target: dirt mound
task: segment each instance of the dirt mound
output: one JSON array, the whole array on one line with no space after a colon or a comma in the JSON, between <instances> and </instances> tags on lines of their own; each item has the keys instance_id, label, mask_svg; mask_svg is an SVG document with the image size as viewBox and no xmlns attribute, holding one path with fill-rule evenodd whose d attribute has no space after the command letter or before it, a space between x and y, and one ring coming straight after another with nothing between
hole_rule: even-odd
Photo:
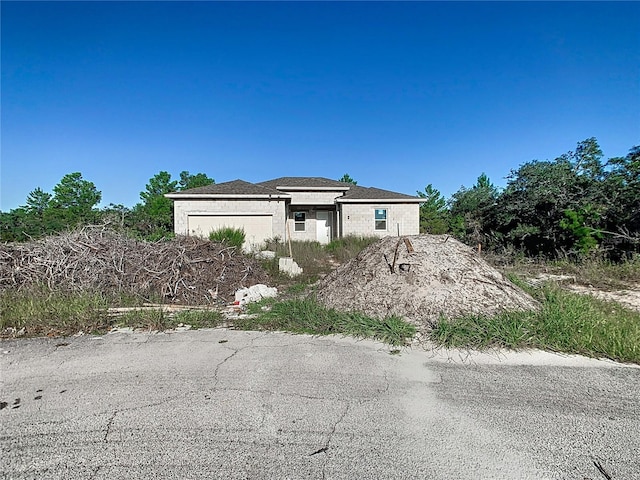
<instances>
[{"instance_id":1,"label":"dirt mound","mask_svg":"<svg viewBox=\"0 0 640 480\"><path fill-rule=\"evenodd\" d=\"M140 241L110 230L95 227L48 237L38 241L0 245L0 289L20 289L43 285L52 290L74 291L98 291L106 293L128 293L145 297L161 295L165 302L189 305L200 305L232 302L236 289L266 282L269 277L257 262L238 253L235 248L193 237L184 237L154 242Z\"/></svg>"},{"instance_id":2,"label":"dirt mound","mask_svg":"<svg viewBox=\"0 0 640 480\"><path fill-rule=\"evenodd\" d=\"M400 316L419 325L430 325L442 315L451 318L466 314L492 314L505 310L524 310L537 308L537 302L487 263L469 247L448 236L421 235L400 238L386 237L366 248L358 256L331 273L319 283L317 294L319 301L329 307L344 311L357 311L380 318L392 315Z\"/></svg>"}]
</instances>

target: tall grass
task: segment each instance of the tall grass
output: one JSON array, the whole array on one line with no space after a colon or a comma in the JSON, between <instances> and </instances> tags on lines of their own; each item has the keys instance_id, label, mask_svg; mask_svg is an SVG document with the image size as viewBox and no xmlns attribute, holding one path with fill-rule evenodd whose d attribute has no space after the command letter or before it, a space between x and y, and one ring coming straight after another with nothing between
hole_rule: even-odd
<instances>
[{"instance_id":1,"label":"tall grass","mask_svg":"<svg viewBox=\"0 0 640 480\"><path fill-rule=\"evenodd\" d=\"M26 291L0 291L0 336L65 336L77 334L78 332L100 334L106 333L114 327L127 327L151 330L164 330L176 327L181 324L187 324L195 328L214 327L222 323L222 315L216 311L183 311L168 313L159 309L147 309L133 310L117 316L110 314L109 307L114 306L136 307L141 305L142 301L125 294L115 297L110 297L98 292L86 292L78 293L55 291L50 291L44 288L38 288Z\"/></svg>"},{"instance_id":2,"label":"tall grass","mask_svg":"<svg viewBox=\"0 0 640 480\"><path fill-rule=\"evenodd\" d=\"M321 335L339 334L348 335L356 337L376 339L395 346L406 345L416 333L416 328L412 325L397 317L389 317L382 320L375 319L356 312L347 313L325 308L312 298L306 298L275 302L270 302L270 309L263 311L264 302L257 304L252 304L250 310L254 315L248 318L234 321L234 327L249 330L272 330Z\"/></svg>"},{"instance_id":3,"label":"tall grass","mask_svg":"<svg viewBox=\"0 0 640 480\"><path fill-rule=\"evenodd\" d=\"M12 330L30 336L76 333L80 331L87 333L103 331L109 328L109 322L107 312L110 300L102 294L93 292L80 294L47 291L43 287L28 291L4 291L0 293L0 332L7 332Z\"/></svg>"},{"instance_id":4,"label":"tall grass","mask_svg":"<svg viewBox=\"0 0 640 480\"><path fill-rule=\"evenodd\" d=\"M244 245L246 235L243 228L223 227L209 233L209 240L214 242L223 243L228 245L233 246L239 249Z\"/></svg>"},{"instance_id":5,"label":"tall grass","mask_svg":"<svg viewBox=\"0 0 640 480\"><path fill-rule=\"evenodd\" d=\"M295 261L303 270L303 275L296 280L309 283L313 282L323 275L325 275L335 268L336 262L343 263L356 256L367 246L379 240L377 237L367 237L347 236L333 241L325 246L316 241L291 241L291 252ZM277 257L290 257L289 245L277 238L267 240L266 249L275 252ZM264 261L263 265L268 272L278 279L283 280L278 269L278 258Z\"/></svg>"},{"instance_id":6,"label":"tall grass","mask_svg":"<svg viewBox=\"0 0 640 480\"><path fill-rule=\"evenodd\" d=\"M568 292L551 283L532 292L541 302L542 308L536 312L507 312L491 317L469 316L458 319L441 319L431 333L431 338L438 344L449 347L482 348L493 346L515 349L526 348L535 348L628 362L640 363L640 313L624 308L616 303L603 301L590 296Z\"/></svg>"},{"instance_id":7,"label":"tall grass","mask_svg":"<svg viewBox=\"0 0 640 480\"><path fill-rule=\"evenodd\" d=\"M380 238L373 236L347 236L331 241L326 247L326 251L330 253L340 262L345 262L355 257L363 250L370 245L378 241Z\"/></svg>"}]
</instances>

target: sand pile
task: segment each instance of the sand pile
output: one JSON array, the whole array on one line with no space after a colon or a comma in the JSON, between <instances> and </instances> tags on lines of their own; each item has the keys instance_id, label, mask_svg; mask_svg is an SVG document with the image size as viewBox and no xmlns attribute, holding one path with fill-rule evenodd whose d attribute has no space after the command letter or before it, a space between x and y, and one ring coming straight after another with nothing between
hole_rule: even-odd
<instances>
[{"instance_id":1,"label":"sand pile","mask_svg":"<svg viewBox=\"0 0 640 480\"><path fill-rule=\"evenodd\" d=\"M356 257L334 271L320 282L317 294L319 301L329 307L344 311L358 311L380 319L392 315L400 316L419 325L433 324L441 316L452 318L466 314L490 315L505 310L519 310L536 309L538 305L536 301L483 260L473 249L448 236L442 235L422 235L405 237L387 237L369 246Z\"/></svg>"}]
</instances>

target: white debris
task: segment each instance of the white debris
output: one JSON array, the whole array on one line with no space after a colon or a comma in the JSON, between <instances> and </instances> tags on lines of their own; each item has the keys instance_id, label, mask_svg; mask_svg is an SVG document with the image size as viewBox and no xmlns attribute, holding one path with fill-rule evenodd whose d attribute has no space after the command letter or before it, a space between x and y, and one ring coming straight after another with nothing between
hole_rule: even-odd
<instances>
[{"instance_id":1,"label":"white debris","mask_svg":"<svg viewBox=\"0 0 640 480\"><path fill-rule=\"evenodd\" d=\"M279 260L279 270L290 275L291 276L295 276L300 275L303 271L301 267L295 262L293 258L289 257L280 257Z\"/></svg>"},{"instance_id":2,"label":"white debris","mask_svg":"<svg viewBox=\"0 0 640 480\"><path fill-rule=\"evenodd\" d=\"M276 256L276 251L264 250L259 252L256 255L257 258L264 259L274 259Z\"/></svg>"},{"instance_id":3,"label":"white debris","mask_svg":"<svg viewBox=\"0 0 640 480\"><path fill-rule=\"evenodd\" d=\"M237 290L235 294L235 302L240 305L245 305L248 303L260 301L262 298L277 297L277 289L274 287L269 287L263 284L257 284L247 288L242 288Z\"/></svg>"}]
</instances>

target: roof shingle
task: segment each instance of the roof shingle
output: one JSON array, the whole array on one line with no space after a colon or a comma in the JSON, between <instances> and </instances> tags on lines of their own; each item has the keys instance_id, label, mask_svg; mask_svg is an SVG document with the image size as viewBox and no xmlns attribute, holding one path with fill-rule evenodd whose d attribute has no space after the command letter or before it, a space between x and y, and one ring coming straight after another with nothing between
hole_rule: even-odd
<instances>
[{"instance_id":1,"label":"roof shingle","mask_svg":"<svg viewBox=\"0 0 640 480\"><path fill-rule=\"evenodd\" d=\"M237 180L194 188L178 192L175 192L171 195L192 195L194 194L227 195L283 195L283 192L264 186L247 182L239 179Z\"/></svg>"},{"instance_id":2,"label":"roof shingle","mask_svg":"<svg viewBox=\"0 0 640 480\"><path fill-rule=\"evenodd\" d=\"M348 188L352 186L352 184L329 179L322 177L282 177L258 183L256 184L260 185L272 188L281 187L309 187L313 188L324 187L337 187L340 189Z\"/></svg>"}]
</instances>

